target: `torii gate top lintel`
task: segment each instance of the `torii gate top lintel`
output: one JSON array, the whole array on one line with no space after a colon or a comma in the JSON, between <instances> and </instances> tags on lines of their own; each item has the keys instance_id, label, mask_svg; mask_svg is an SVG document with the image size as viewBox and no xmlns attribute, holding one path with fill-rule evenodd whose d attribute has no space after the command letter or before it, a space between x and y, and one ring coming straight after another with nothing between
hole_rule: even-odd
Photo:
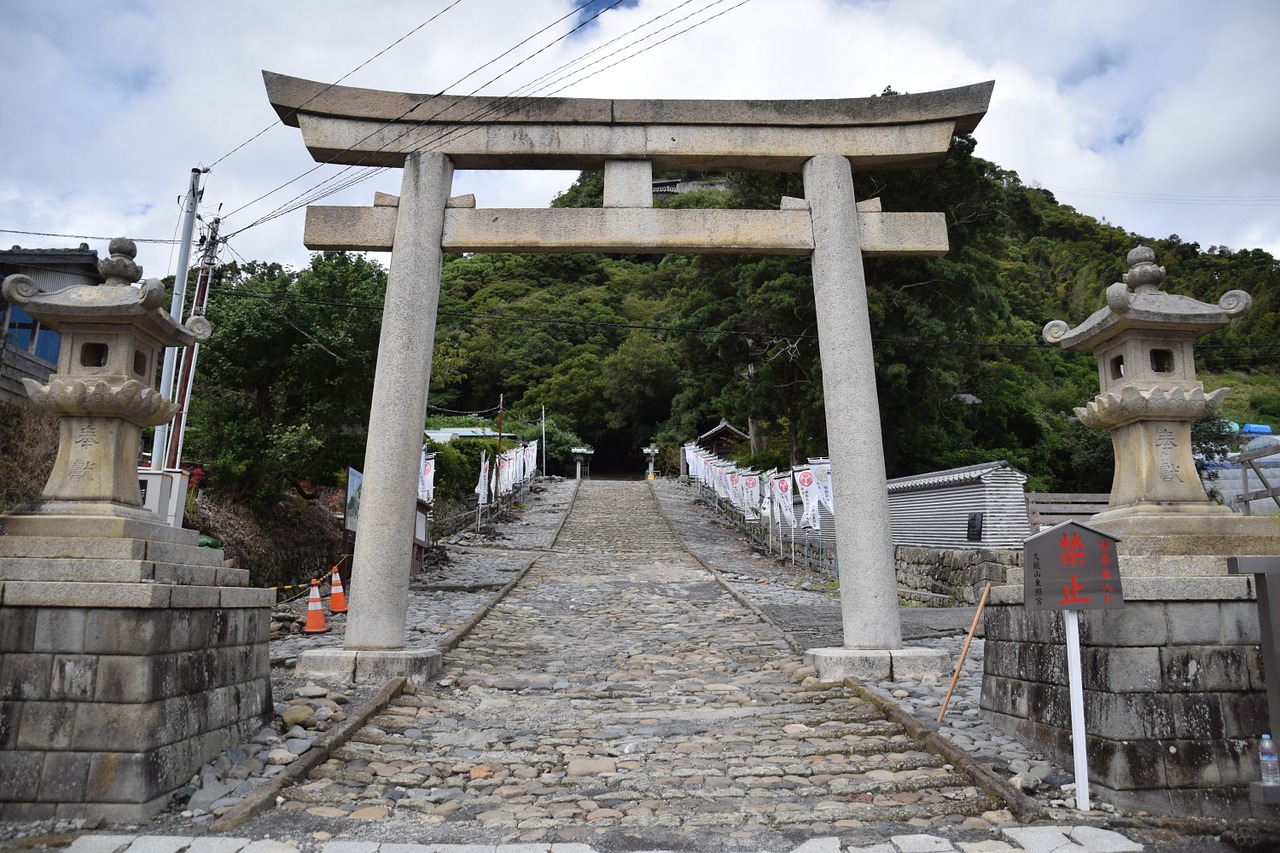
<instances>
[{"instance_id":1,"label":"torii gate top lintel","mask_svg":"<svg viewBox=\"0 0 1280 853\"><path fill-rule=\"evenodd\" d=\"M916 94L854 99L774 101L627 100L546 98L514 99L419 95L335 86L264 72L268 95L283 122L300 128L306 146L316 161L402 168L414 152L434 152L459 169L602 169L605 174L604 209L476 210L474 200L463 196L448 203L441 242L446 251L712 252L808 255L815 247L807 201L783 198L779 210L653 210L652 172L669 169L735 169L749 171L801 172L814 157L844 157L852 169L932 167L945 155L954 133L971 131L986 111L994 83ZM366 208L309 206L304 241L311 250L390 251L399 219L394 196ZM866 255L938 255L947 251L946 223L942 213L881 212L875 199L859 205L861 250Z\"/></svg>"},{"instance_id":2,"label":"torii gate top lintel","mask_svg":"<svg viewBox=\"0 0 1280 853\"><path fill-rule=\"evenodd\" d=\"M309 151L320 162L401 167L408 152L426 149L441 151L462 169L600 169L607 160L649 159L656 169L709 168L799 172L805 161L816 154L839 154L848 157L855 169L931 167L946 153L952 134L971 132L986 113L994 81L917 94L843 99L765 100L653 100L487 97L403 93L324 84L266 71L262 72L271 104L285 124L300 128Z\"/></svg>"}]
</instances>

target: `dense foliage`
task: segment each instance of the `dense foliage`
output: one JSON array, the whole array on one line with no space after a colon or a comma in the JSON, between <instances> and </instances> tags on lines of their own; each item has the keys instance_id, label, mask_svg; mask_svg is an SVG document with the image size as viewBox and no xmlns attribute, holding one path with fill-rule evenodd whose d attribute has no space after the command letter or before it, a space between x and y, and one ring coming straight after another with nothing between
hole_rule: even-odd
<instances>
[{"instance_id":1,"label":"dense foliage","mask_svg":"<svg viewBox=\"0 0 1280 853\"><path fill-rule=\"evenodd\" d=\"M292 272L276 264L230 264L217 272L207 312L214 334L200 352L184 456L202 465L210 487L263 511L273 506L288 489L310 497L312 485L335 485L350 465L362 465L386 274L379 265L351 253L317 253L307 269Z\"/></svg>"},{"instance_id":2,"label":"dense foliage","mask_svg":"<svg viewBox=\"0 0 1280 853\"><path fill-rule=\"evenodd\" d=\"M1243 390L1229 398L1226 416L1280 426L1280 397L1272 375L1280 304L1280 265L1266 252L1145 238L1057 203L1051 194L974 155L974 140L959 136L937 170L857 174L859 198L879 198L884 210L942 211L947 218L951 249L942 259L868 259L866 269L888 472L892 477L1004 457L1032 476L1030 487L1043 490L1107 491L1113 469L1107 434L1081 427L1071 413L1098 391L1093 357L1061 352L1042 343L1039 330L1052 318L1077 324L1104 303L1102 293L1126 270L1125 255L1140 241L1152 246L1169 273L1164 288L1214 303L1226 290L1244 289L1254 296L1254 310L1198 347L1201 377L1211 389L1224 373ZM501 395L516 431L534 438L544 407L553 434L551 472L571 472L570 445L585 441L596 448L595 466L643 470L641 448L655 438L670 449L726 419L752 434L754 449L777 464L825 453L827 440L809 263L805 258L596 254L472 255L445 258L431 389L431 404L447 411L492 413ZM323 253L301 272L255 263L224 268L210 311L216 333L202 358L188 456L204 461L212 482L252 500L268 500L283 487L333 482L347 466L361 464L385 273L376 263L341 253ZM798 175L678 175L706 181L704 188L666 200L669 206L777 207L782 196L803 196ZM600 173L584 173L555 203L563 207L601 204Z\"/></svg>"}]
</instances>

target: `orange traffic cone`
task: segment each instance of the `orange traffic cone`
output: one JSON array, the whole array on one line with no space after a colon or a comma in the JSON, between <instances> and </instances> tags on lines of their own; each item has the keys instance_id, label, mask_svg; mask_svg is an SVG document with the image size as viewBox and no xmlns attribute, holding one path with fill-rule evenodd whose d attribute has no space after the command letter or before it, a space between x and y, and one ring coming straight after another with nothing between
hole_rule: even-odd
<instances>
[{"instance_id":1,"label":"orange traffic cone","mask_svg":"<svg viewBox=\"0 0 1280 853\"><path fill-rule=\"evenodd\" d=\"M340 574L336 566L333 568L329 602L329 610L331 614L343 613L347 612L347 604L344 590Z\"/></svg>"},{"instance_id":2,"label":"orange traffic cone","mask_svg":"<svg viewBox=\"0 0 1280 853\"><path fill-rule=\"evenodd\" d=\"M320 633L327 632L317 580L312 578L308 602L308 609L306 622L304 628L304 633Z\"/></svg>"}]
</instances>

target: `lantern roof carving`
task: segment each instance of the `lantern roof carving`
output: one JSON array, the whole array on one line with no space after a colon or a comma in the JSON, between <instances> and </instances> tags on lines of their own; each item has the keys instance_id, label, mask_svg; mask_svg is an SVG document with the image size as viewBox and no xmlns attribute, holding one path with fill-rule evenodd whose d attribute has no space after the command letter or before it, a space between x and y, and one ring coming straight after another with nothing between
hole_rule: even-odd
<instances>
[{"instance_id":1,"label":"lantern roof carving","mask_svg":"<svg viewBox=\"0 0 1280 853\"><path fill-rule=\"evenodd\" d=\"M1063 320L1054 320L1045 325L1042 335L1046 342L1066 349L1092 351L1126 331L1140 329L1189 332L1199 337L1226 325L1235 317L1247 311L1251 304L1251 297L1244 291L1232 290L1223 295L1216 306L1202 302L1191 297L1162 291L1160 286L1165 276L1165 268L1154 263L1155 255L1153 249L1139 244L1127 256L1130 269L1121 282L1112 283L1106 290L1107 304L1073 329Z\"/></svg>"}]
</instances>

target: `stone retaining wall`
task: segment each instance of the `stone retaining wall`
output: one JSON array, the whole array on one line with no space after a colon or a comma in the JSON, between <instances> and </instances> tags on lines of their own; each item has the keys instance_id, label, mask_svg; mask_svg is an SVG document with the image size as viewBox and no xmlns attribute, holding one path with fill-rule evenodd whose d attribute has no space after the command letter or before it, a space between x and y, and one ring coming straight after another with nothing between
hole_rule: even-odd
<instances>
[{"instance_id":1,"label":"stone retaining wall","mask_svg":"<svg viewBox=\"0 0 1280 853\"><path fill-rule=\"evenodd\" d=\"M1125 604L1120 610L1080 612L1080 623L1087 752L1092 786L1103 799L1125 809L1172 815L1243 816L1251 814L1247 783L1260 777L1256 744L1269 725L1251 577L1230 578L1125 578ZM1065 766L1071 767L1070 717L1062 614L1025 611L1021 583L995 590L985 613L985 672L981 705L985 718L1029 745L1034 744Z\"/></svg>"},{"instance_id":2,"label":"stone retaining wall","mask_svg":"<svg viewBox=\"0 0 1280 853\"><path fill-rule=\"evenodd\" d=\"M100 816L110 819L134 819L160 810L173 790L181 786L200 765L226 749L251 738L271 715L267 621L264 608L145 609L5 606L0 627L0 783L0 819L22 820Z\"/></svg>"},{"instance_id":3,"label":"stone retaining wall","mask_svg":"<svg viewBox=\"0 0 1280 853\"><path fill-rule=\"evenodd\" d=\"M1020 577L1022 550L977 548L967 549L952 549L899 545L895 549L895 566L898 586L944 597L956 605L976 605L988 581L998 586L1008 582L1012 571Z\"/></svg>"}]
</instances>

